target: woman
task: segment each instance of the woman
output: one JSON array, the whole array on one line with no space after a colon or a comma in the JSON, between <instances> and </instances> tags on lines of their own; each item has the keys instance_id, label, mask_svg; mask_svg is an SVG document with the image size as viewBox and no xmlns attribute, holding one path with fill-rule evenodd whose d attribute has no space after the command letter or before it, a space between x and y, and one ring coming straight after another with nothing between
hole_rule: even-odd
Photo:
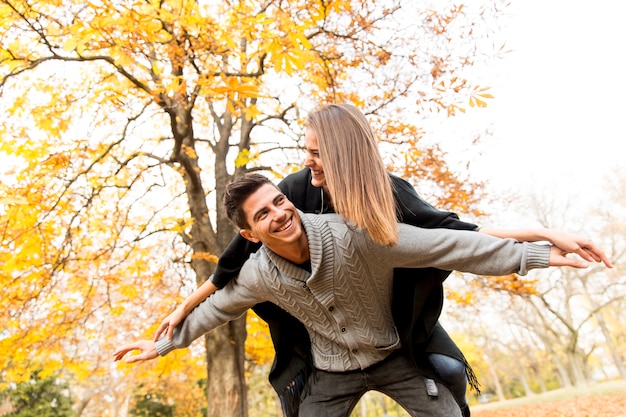
<instances>
[{"instance_id":1,"label":"woman","mask_svg":"<svg viewBox=\"0 0 626 417\"><path fill-rule=\"evenodd\" d=\"M379 152L377 141L365 116L351 104L325 106L309 115L305 139L306 157L304 169L285 178L278 187L301 211L316 213L337 212L368 232L373 240L384 245L395 245L397 238L397 221L427 228L448 228L468 230L479 230L476 225L460 221L454 213L439 211L422 200L409 183L387 172ZM460 351L438 322L443 302L443 282L450 272L429 268L424 269L398 270L394 277L394 316L403 346L421 368L443 382L450 388L465 416L470 416L465 396L468 376L473 387L477 385L470 368ZM305 387L307 374L310 367L310 348L308 334L299 322L271 303L256 305L255 312L268 323L276 351L276 356L270 375L270 381L280 397L286 417L297 415L300 395ZM249 255L259 247L237 235L220 258L214 276L191 295L171 314L163 321L156 334L157 340L165 331L170 338L174 328L197 304L237 275L238 271ZM529 241L548 240L565 249L571 249L585 259L608 262L600 251L589 241L567 234L544 229L512 231L480 229L483 233Z\"/></svg>"}]
</instances>

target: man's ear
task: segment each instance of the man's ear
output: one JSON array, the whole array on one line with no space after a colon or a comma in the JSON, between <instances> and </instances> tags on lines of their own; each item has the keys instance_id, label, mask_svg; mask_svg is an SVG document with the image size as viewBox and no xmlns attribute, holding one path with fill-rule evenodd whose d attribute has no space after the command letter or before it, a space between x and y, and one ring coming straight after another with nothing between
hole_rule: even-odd
<instances>
[{"instance_id":1,"label":"man's ear","mask_svg":"<svg viewBox=\"0 0 626 417\"><path fill-rule=\"evenodd\" d=\"M239 232L241 236L248 240L252 242L257 243L259 242L259 240L254 234L251 230L247 229L240 229L240 231Z\"/></svg>"}]
</instances>

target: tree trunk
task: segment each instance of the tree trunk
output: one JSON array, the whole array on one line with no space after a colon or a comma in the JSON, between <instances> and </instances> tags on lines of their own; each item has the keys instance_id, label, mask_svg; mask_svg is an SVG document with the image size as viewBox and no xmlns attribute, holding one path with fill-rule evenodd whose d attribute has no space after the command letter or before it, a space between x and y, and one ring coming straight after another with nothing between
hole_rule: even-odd
<instances>
[{"instance_id":1,"label":"tree trunk","mask_svg":"<svg viewBox=\"0 0 626 417\"><path fill-rule=\"evenodd\" d=\"M557 370L562 387L567 388L572 387L572 381L568 373L566 368L563 364L558 356L554 351L552 353L553 360Z\"/></svg>"},{"instance_id":2,"label":"tree trunk","mask_svg":"<svg viewBox=\"0 0 626 417\"><path fill-rule=\"evenodd\" d=\"M244 347L246 335L245 315L237 320L226 324L210 332L205 336L207 364L207 417L247 417L247 398L245 391L244 364Z\"/></svg>"},{"instance_id":3,"label":"tree trunk","mask_svg":"<svg viewBox=\"0 0 626 417\"><path fill-rule=\"evenodd\" d=\"M626 368L624 365L624 361L617 349L613 340L611 333L608 328L601 313L596 313L595 317L606 341L606 345L611 355L612 361L616 368L621 379L626 379Z\"/></svg>"},{"instance_id":4,"label":"tree trunk","mask_svg":"<svg viewBox=\"0 0 626 417\"><path fill-rule=\"evenodd\" d=\"M492 360L493 356L489 342L487 342L486 347L486 354L485 362L488 368L490 376L495 387L497 397L498 397L499 401L505 401L506 399L501 383L497 374L496 370L492 364Z\"/></svg>"},{"instance_id":5,"label":"tree trunk","mask_svg":"<svg viewBox=\"0 0 626 417\"><path fill-rule=\"evenodd\" d=\"M544 393L548 392L548 390L543 377L540 372L538 367L533 367L534 375L537 380L540 387L540 393Z\"/></svg>"},{"instance_id":6,"label":"tree trunk","mask_svg":"<svg viewBox=\"0 0 626 417\"><path fill-rule=\"evenodd\" d=\"M534 393L530 387L526 374L523 367L521 367L520 370L520 381L525 391L525 395L528 397L536 395L536 393Z\"/></svg>"},{"instance_id":7,"label":"tree trunk","mask_svg":"<svg viewBox=\"0 0 626 417\"><path fill-rule=\"evenodd\" d=\"M569 365L574 383L575 387L583 387L588 385L588 382L585 373L584 365L580 357L577 353L570 350L567 354Z\"/></svg>"}]
</instances>

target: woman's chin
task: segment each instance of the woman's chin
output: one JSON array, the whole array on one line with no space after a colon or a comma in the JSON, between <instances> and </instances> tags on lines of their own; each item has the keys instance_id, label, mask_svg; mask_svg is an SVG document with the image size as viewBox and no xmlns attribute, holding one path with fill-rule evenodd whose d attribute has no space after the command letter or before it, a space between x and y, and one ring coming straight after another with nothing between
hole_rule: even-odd
<instances>
[{"instance_id":1,"label":"woman's chin","mask_svg":"<svg viewBox=\"0 0 626 417\"><path fill-rule=\"evenodd\" d=\"M323 187L325 184L325 180L324 178L320 179L312 178L311 180L311 184L315 187Z\"/></svg>"}]
</instances>

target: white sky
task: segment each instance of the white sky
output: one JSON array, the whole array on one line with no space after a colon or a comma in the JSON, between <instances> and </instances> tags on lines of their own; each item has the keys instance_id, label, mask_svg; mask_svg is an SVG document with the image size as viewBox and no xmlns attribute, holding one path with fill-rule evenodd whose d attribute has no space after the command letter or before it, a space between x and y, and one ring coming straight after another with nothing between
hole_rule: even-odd
<instances>
[{"instance_id":1,"label":"white sky","mask_svg":"<svg viewBox=\"0 0 626 417\"><path fill-rule=\"evenodd\" d=\"M443 139L478 131L477 126L491 126L494 136L484 145L449 152L482 152L472 163L471 171L488 180L496 188L533 192L549 190L592 201L599 195L604 178L620 165L626 169L626 131L625 125L626 71L626 2L619 0L513 0L508 12L502 37L511 51L505 59L497 61L491 68L493 73L485 75L484 84L490 85L495 99L490 101L487 109L472 110L465 116L448 123L437 132Z\"/></svg>"}]
</instances>

